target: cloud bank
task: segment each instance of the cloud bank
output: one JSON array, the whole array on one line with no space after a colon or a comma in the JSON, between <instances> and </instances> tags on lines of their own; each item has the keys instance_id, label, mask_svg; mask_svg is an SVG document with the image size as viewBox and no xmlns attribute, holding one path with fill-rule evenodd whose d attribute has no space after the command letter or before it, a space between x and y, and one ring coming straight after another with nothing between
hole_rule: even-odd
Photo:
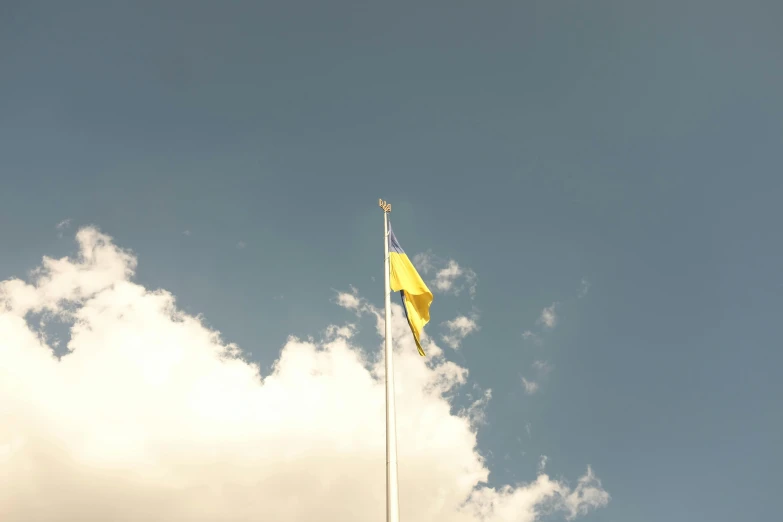
<instances>
[{"instance_id":1,"label":"cloud bank","mask_svg":"<svg viewBox=\"0 0 783 522\"><path fill-rule=\"evenodd\" d=\"M137 258L92 227L77 232L78 257L44 260L28 282L13 278L0 282L0 521L227 521L270 520L288 522L308 520L347 521L383 520L385 505L384 385L381 361L353 344L354 325L333 325L318 343L290 337L268 375L246 360L241 349L178 308L170 292L147 289L133 281ZM485 487L488 470L476 450L477 410L454 414L446 395L466 381L466 370L444 359L432 346L426 364L412 345L400 307L395 305L393 328L398 340L396 366L401 517L409 522L528 522L555 511L570 519L607 504L610 498L590 468L572 487L541 472L531 482L499 488ZM68 353L58 359L37 319L67 322L69 329ZM354 292L339 303L360 313L373 308ZM489 393L476 404L479 411Z\"/></svg>"}]
</instances>

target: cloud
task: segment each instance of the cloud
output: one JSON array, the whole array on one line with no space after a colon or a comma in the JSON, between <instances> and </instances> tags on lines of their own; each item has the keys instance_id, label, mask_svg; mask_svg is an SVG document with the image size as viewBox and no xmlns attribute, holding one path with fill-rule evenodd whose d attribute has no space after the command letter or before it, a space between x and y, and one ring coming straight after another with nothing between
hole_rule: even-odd
<instances>
[{"instance_id":1,"label":"cloud","mask_svg":"<svg viewBox=\"0 0 783 522\"><path fill-rule=\"evenodd\" d=\"M529 330L525 330L527 331L523 332L522 336L525 340L529 340L533 342L534 344L539 346L542 344L542 340L540 336L534 333Z\"/></svg>"},{"instance_id":2,"label":"cloud","mask_svg":"<svg viewBox=\"0 0 783 522\"><path fill-rule=\"evenodd\" d=\"M331 325L327 327L326 332L326 336L327 340L333 340L338 338L347 339L351 339L357 331L356 325L352 324L348 324L341 327L335 325Z\"/></svg>"},{"instance_id":3,"label":"cloud","mask_svg":"<svg viewBox=\"0 0 783 522\"><path fill-rule=\"evenodd\" d=\"M340 292L337 296L337 303L341 306L348 309L353 310L358 310L361 305L361 299L355 295L345 292Z\"/></svg>"},{"instance_id":4,"label":"cloud","mask_svg":"<svg viewBox=\"0 0 783 522\"><path fill-rule=\"evenodd\" d=\"M190 230L186 230L182 233L186 236L190 236L191 235L191 231Z\"/></svg>"},{"instance_id":5,"label":"cloud","mask_svg":"<svg viewBox=\"0 0 783 522\"><path fill-rule=\"evenodd\" d=\"M61 238L63 237L63 232L68 228L69 228L72 220L69 218L67 218L58 223L55 227L58 231L58 237Z\"/></svg>"},{"instance_id":6,"label":"cloud","mask_svg":"<svg viewBox=\"0 0 783 522\"><path fill-rule=\"evenodd\" d=\"M0 470L0 520L9 521L111 520L116 522L186 520L196 522L260 519L290 522L305 520L338 520L349 522L383 518L385 502L384 380L380 344L364 349L354 343L355 325L334 325L320 343L290 336L269 372L246 360L246 353L195 317L182 311L169 291L150 290L133 281L137 258L92 227L78 231L79 255L60 259L45 258L28 282L13 278L0 282ZM411 522L529 522L552 511L573 517L606 505L610 499L589 467L573 488L542 473L530 482L496 488L486 486L489 471L476 449L477 413L490 395L481 397L473 410L454 415L448 395L466 382L467 370L437 354L422 360L414 347L400 305L392 305L392 328L395 341L401 519ZM70 325L67 353L58 359L37 330L36 313L48 314ZM377 311L354 292L341 300L355 311ZM376 333L382 335L382 320L375 320Z\"/></svg>"},{"instance_id":7,"label":"cloud","mask_svg":"<svg viewBox=\"0 0 783 522\"><path fill-rule=\"evenodd\" d=\"M414 265L422 274L427 275L432 272L435 272L435 279L431 280L429 284L435 291L448 294L459 295L463 290L467 289L472 299L475 296L477 288L477 274L471 269L460 266L455 260L451 259L447 261L435 255L429 250L426 252L417 254L413 257L412 261Z\"/></svg>"},{"instance_id":8,"label":"cloud","mask_svg":"<svg viewBox=\"0 0 783 522\"><path fill-rule=\"evenodd\" d=\"M552 365L545 361L537 360L532 364L532 368L536 371L537 377L535 381L526 379L525 376L521 378L525 392L532 395L540 390L540 382L546 379L549 374L553 369Z\"/></svg>"},{"instance_id":9,"label":"cloud","mask_svg":"<svg viewBox=\"0 0 783 522\"><path fill-rule=\"evenodd\" d=\"M430 272L435 268L436 259L431 251L426 251L428 252L415 254L412 261L417 270L426 275Z\"/></svg>"},{"instance_id":10,"label":"cloud","mask_svg":"<svg viewBox=\"0 0 783 522\"><path fill-rule=\"evenodd\" d=\"M439 291L446 293L452 293L457 296L466 286L470 295L474 297L476 290L476 285L477 277L474 271L470 269L464 269L454 260L449 260L447 266L439 270L433 283L435 288ZM460 278L464 279L463 284L457 284Z\"/></svg>"},{"instance_id":11,"label":"cloud","mask_svg":"<svg viewBox=\"0 0 783 522\"><path fill-rule=\"evenodd\" d=\"M454 285L454 281L463 275L463 271L455 260L450 260L448 266L438 271L436 275L435 286L438 290L446 292L450 291Z\"/></svg>"},{"instance_id":12,"label":"cloud","mask_svg":"<svg viewBox=\"0 0 783 522\"><path fill-rule=\"evenodd\" d=\"M532 365L532 366L537 372L540 378L546 377L553 369L552 365L545 361L536 360Z\"/></svg>"},{"instance_id":13,"label":"cloud","mask_svg":"<svg viewBox=\"0 0 783 522\"><path fill-rule=\"evenodd\" d=\"M538 466L538 473L540 474L544 472L546 467L546 465L548 458L546 455L541 455L540 458Z\"/></svg>"},{"instance_id":14,"label":"cloud","mask_svg":"<svg viewBox=\"0 0 783 522\"><path fill-rule=\"evenodd\" d=\"M537 392L539 388L539 384L533 381L530 381L523 377L522 378L522 383L526 393L531 395Z\"/></svg>"},{"instance_id":15,"label":"cloud","mask_svg":"<svg viewBox=\"0 0 783 522\"><path fill-rule=\"evenodd\" d=\"M577 295L578 298L582 298L587 295L588 292L591 286L591 284L588 280L583 278L581 281L580 289Z\"/></svg>"},{"instance_id":16,"label":"cloud","mask_svg":"<svg viewBox=\"0 0 783 522\"><path fill-rule=\"evenodd\" d=\"M374 315L377 319L377 321L383 321L384 317L381 311L372 305L365 299L359 295L358 291L355 287L350 286L351 292L346 292L336 291L336 296L335 303L345 309L353 311L356 315L358 317L368 314Z\"/></svg>"},{"instance_id":17,"label":"cloud","mask_svg":"<svg viewBox=\"0 0 783 522\"><path fill-rule=\"evenodd\" d=\"M442 338L447 345L454 349L458 349L460 346L463 339L468 335L480 329L475 318L470 318L466 316L459 316L454 319L443 323L450 333L442 336Z\"/></svg>"},{"instance_id":18,"label":"cloud","mask_svg":"<svg viewBox=\"0 0 783 522\"><path fill-rule=\"evenodd\" d=\"M486 424L486 408L492 396L492 392L491 389L487 389L480 398L474 401L466 408L461 411L460 415L470 420L472 426L476 426Z\"/></svg>"},{"instance_id":19,"label":"cloud","mask_svg":"<svg viewBox=\"0 0 783 522\"><path fill-rule=\"evenodd\" d=\"M543 324L547 328L551 329L554 328L557 322L557 317L555 309L558 303L553 303L552 305L543 309L537 323Z\"/></svg>"},{"instance_id":20,"label":"cloud","mask_svg":"<svg viewBox=\"0 0 783 522\"><path fill-rule=\"evenodd\" d=\"M242 249L246 248L247 244L243 241L239 241L236 246L238 249Z\"/></svg>"}]
</instances>

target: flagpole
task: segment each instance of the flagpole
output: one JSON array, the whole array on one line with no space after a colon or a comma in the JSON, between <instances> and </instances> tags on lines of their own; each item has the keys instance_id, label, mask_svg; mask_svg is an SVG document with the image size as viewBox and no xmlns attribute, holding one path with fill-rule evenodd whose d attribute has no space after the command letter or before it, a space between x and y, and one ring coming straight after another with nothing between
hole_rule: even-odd
<instances>
[{"instance_id":1,"label":"flagpole","mask_svg":"<svg viewBox=\"0 0 783 522\"><path fill-rule=\"evenodd\" d=\"M384 255L385 305L385 373L386 395L386 522L399 522L399 504L397 470L397 456L396 423L392 339L390 289L389 231L388 216L391 210L391 205L380 199L379 204L384 211Z\"/></svg>"}]
</instances>

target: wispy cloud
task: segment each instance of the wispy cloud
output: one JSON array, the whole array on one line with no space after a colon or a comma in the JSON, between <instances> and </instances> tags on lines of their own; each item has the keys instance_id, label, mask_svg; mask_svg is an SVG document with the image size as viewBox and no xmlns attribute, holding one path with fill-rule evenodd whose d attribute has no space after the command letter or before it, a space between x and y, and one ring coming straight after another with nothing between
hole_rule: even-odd
<instances>
[{"instance_id":1,"label":"wispy cloud","mask_svg":"<svg viewBox=\"0 0 783 522\"><path fill-rule=\"evenodd\" d=\"M356 334L357 328L355 324L348 324L341 326L331 325L327 327L326 332L326 339L331 341L339 338L346 339L350 339Z\"/></svg>"},{"instance_id":2,"label":"wispy cloud","mask_svg":"<svg viewBox=\"0 0 783 522\"><path fill-rule=\"evenodd\" d=\"M437 271L434 283L435 288L440 291L446 293L451 293L458 295L463 289L467 288L471 296L475 295L477 284L477 277L475 272L471 269L462 267L454 260L449 260L447 266ZM459 283L462 278L462 284Z\"/></svg>"},{"instance_id":3,"label":"wispy cloud","mask_svg":"<svg viewBox=\"0 0 783 522\"><path fill-rule=\"evenodd\" d=\"M431 251L427 251L427 252L415 254L412 260L414 265L418 271L426 275L430 273L435 267L436 260L434 255Z\"/></svg>"},{"instance_id":4,"label":"wispy cloud","mask_svg":"<svg viewBox=\"0 0 783 522\"><path fill-rule=\"evenodd\" d=\"M189 236L191 235L191 231L189 230L184 230L183 233L185 236Z\"/></svg>"},{"instance_id":5,"label":"wispy cloud","mask_svg":"<svg viewBox=\"0 0 783 522\"><path fill-rule=\"evenodd\" d=\"M486 408L492 396L492 392L491 389L487 389L480 398L474 401L466 408L460 411L459 415L469 419L472 425L475 426L486 424Z\"/></svg>"},{"instance_id":6,"label":"wispy cloud","mask_svg":"<svg viewBox=\"0 0 783 522\"><path fill-rule=\"evenodd\" d=\"M546 361L537 360L531 365L536 375L535 380L524 378L526 377L521 377L522 384L527 394L534 394L540 390L540 383L546 379L554 367Z\"/></svg>"},{"instance_id":7,"label":"wispy cloud","mask_svg":"<svg viewBox=\"0 0 783 522\"><path fill-rule=\"evenodd\" d=\"M526 330L522 335L523 339L533 342L534 344L539 346L542 344L542 340L540 336L536 334L529 330Z\"/></svg>"},{"instance_id":8,"label":"wispy cloud","mask_svg":"<svg viewBox=\"0 0 783 522\"><path fill-rule=\"evenodd\" d=\"M544 473L548 459L549 458L545 455L541 455L539 460L538 469L538 473L540 474Z\"/></svg>"},{"instance_id":9,"label":"wispy cloud","mask_svg":"<svg viewBox=\"0 0 783 522\"><path fill-rule=\"evenodd\" d=\"M243 241L239 241L236 246L238 249L242 249L246 248L247 244Z\"/></svg>"},{"instance_id":10,"label":"wispy cloud","mask_svg":"<svg viewBox=\"0 0 783 522\"><path fill-rule=\"evenodd\" d=\"M417 254L413 257L412 262L422 274L427 275L431 273L435 273L435 278L429 283L433 290L446 294L459 295L462 291L467 290L471 298L475 296L477 288L477 274L471 269L460 265L456 260L452 259L446 260L438 257L430 251Z\"/></svg>"},{"instance_id":11,"label":"wispy cloud","mask_svg":"<svg viewBox=\"0 0 783 522\"><path fill-rule=\"evenodd\" d=\"M58 237L62 239L64 231L70 227L72 219L68 218L67 218L58 223L55 227L58 232Z\"/></svg>"},{"instance_id":12,"label":"wispy cloud","mask_svg":"<svg viewBox=\"0 0 783 522\"><path fill-rule=\"evenodd\" d=\"M588 292L591 286L591 284L588 280L583 278L580 285L580 289L577 295L578 298L582 298L587 295Z\"/></svg>"},{"instance_id":13,"label":"wispy cloud","mask_svg":"<svg viewBox=\"0 0 783 522\"><path fill-rule=\"evenodd\" d=\"M364 298L360 296L357 288L349 284L350 292L339 291L335 290L336 297L334 302L341 307L354 312L358 318L367 314L374 315L379 322L384 320L380 310L375 307Z\"/></svg>"},{"instance_id":14,"label":"wispy cloud","mask_svg":"<svg viewBox=\"0 0 783 522\"><path fill-rule=\"evenodd\" d=\"M539 388L539 384L533 381L530 381L523 377L521 380L526 393L531 395L537 392Z\"/></svg>"},{"instance_id":15,"label":"wispy cloud","mask_svg":"<svg viewBox=\"0 0 783 522\"><path fill-rule=\"evenodd\" d=\"M552 365L545 361L538 360L533 363L532 366L539 376L539 378L544 378L552 371L553 367Z\"/></svg>"},{"instance_id":16,"label":"wispy cloud","mask_svg":"<svg viewBox=\"0 0 783 522\"><path fill-rule=\"evenodd\" d=\"M475 317L471 318L463 315L457 317L454 319L443 323L449 333L443 335L442 338L447 345L454 349L458 349L460 346L463 339L468 335L480 329Z\"/></svg>"}]
</instances>

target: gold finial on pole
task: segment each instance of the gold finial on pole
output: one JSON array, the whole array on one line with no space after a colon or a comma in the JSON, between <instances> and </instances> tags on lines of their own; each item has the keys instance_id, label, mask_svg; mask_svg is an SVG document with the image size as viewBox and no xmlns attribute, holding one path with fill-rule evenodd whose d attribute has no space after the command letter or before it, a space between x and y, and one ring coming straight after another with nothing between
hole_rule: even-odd
<instances>
[{"instance_id":1,"label":"gold finial on pole","mask_svg":"<svg viewBox=\"0 0 783 522\"><path fill-rule=\"evenodd\" d=\"M385 213L390 213L392 208L390 203L388 203L382 199L379 199L379 207L383 209Z\"/></svg>"}]
</instances>

